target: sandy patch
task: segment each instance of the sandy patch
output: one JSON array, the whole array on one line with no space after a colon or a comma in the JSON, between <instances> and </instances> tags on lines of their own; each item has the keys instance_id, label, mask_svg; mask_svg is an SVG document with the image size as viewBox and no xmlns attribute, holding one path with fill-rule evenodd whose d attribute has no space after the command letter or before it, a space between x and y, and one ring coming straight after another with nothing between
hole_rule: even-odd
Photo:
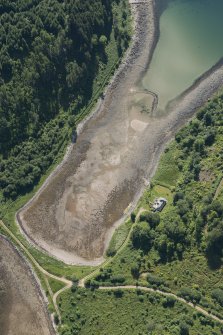
<instances>
[{"instance_id":1,"label":"sandy patch","mask_svg":"<svg viewBox=\"0 0 223 335\"><path fill-rule=\"evenodd\" d=\"M138 120L133 120L132 122L131 120L131 125L132 129L133 129L138 132L141 132L145 130L148 125L149 124Z\"/></svg>"}]
</instances>

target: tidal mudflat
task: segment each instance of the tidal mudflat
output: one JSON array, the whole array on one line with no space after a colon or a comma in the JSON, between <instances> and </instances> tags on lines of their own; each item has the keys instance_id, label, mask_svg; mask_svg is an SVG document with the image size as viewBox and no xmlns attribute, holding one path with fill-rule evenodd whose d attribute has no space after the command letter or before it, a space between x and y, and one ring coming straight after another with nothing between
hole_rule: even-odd
<instances>
[{"instance_id":1,"label":"tidal mudflat","mask_svg":"<svg viewBox=\"0 0 223 335\"><path fill-rule=\"evenodd\" d=\"M147 2L132 6L135 14L135 34L131 48L128 53L125 60L108 89L98 111L85 125L69 155L60 169L53 175L29 204L19 211L17 218L23 231L30 240L46 251L67 263L86 264L99 264L103 259L103 254L112 232L117 224L122 219L127 208L132 208L155 170L159 157L165 146L175 133L193 114L223 83L223 70L220 66L207 73L183 95L172 104L166 113L160 115L157 111L158 96L152 92L153 87L145 86L144 80L157 41L158 31L158 16L159 8L155 7L152 0ZM179 93L174 91L174 97ZM160 31L160 40L163 32ZM183 90L189 87L184 85Z\"/></svg>"},{"instance_id":2,"label":"tidal mudflat","mask_svg":"<svg viewBox=\"0 0 223 335\"><path fill-rule=\"evenodd\" d=\"M55 334L41 293L37 283L29 267L24 260L10 243L0 235L0 331L2 335L50 335Z\"/></svg>"}]
</instances>

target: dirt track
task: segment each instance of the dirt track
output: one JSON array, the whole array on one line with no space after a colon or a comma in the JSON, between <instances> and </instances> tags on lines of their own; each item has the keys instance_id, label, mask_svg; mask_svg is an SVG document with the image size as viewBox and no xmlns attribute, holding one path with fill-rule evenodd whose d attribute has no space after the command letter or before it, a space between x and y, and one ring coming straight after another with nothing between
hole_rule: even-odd
<instances>
[{"instance_id":1,"label":"dirt track","mask_svg":"<svg viewBox=\"0 0 223 335\"><path fill-rule=\"evenodd\" d=\"M104 287L102 286L98 288L101 290L109 290L107 291L120 289L123 290L141 290L141 291L157 293L158 294L167 297L171 297L175 299L180 302L185 304L196 310L207 317L222 324L223 324L223 319L221 319L213 314L208 312L204 309L203 308L184 299L172 293L165 292L158 289L157 290L155 289L142 286L139 286L128 285L124 286L118 286L114 287L112 286L108 287Z\"/></svg>"},{"instance_id":2,"label":"dirt track","mask_svg":"<svg viewBox=\"0 0 223 335\"><path fill-rule=\"evenodd\" d=\"M38 285L29 267L23 258L9 242L0 235L0 315L0 333L3 335L51 335L55 334L49 315L47 311L43 297Z\"/></svg>"},{"instance_id":3,"label":"dirt track","mask_svg":"<svg viewBox=\"0 0 223 335\"><path fill-rule=\"evenodd\" d=\"M65 163L38 195L17 216L23 230L32 241L51 254L68 263L85 264L97 264L102 262L105 248L114 229L115 223L119 221L128 205L136 202L145 186L145 180L150 179L154 172L161 153L165 146L175 133L216 90L223 82L223 70L221 66L212 70L176 101L170 105L167 114L160 116L152 111L154 104L147 92L140 90L143 73L148 66L158 36L158 32L152 0L134 6L136 20L136 34L125 62L121 67L111 85L107 89L105 99L100 105L100 110L85 125Z\"/></svg>"}]
</instances>

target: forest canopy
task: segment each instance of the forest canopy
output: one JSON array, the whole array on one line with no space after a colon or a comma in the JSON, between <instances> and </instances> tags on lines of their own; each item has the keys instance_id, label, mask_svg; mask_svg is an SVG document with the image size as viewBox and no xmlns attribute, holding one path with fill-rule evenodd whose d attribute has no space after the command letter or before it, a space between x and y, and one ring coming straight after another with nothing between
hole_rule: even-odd
<instances>
[{"instance_id":1,"label":"forest canopy","mask_svg":"<svg viewBox=\"0 0 223 335\"><path fill-rule=\"evenodd\" d=\"M105 47L114 25L115 27L115 37L119 44L119 52L122 53L120 40L125 35L116 22L112 8L113 4L125 3L125 0L96 0L92 1L70 0L20 0L12 1L2 0L0 6L0 185L4 198L14 198L19 194L26 192L40 177L52 162L53 156L58 149L55 144L61 140L61 129L64 125L64 120L54 120L61 110L70 115L74 115L88 102L92 95L92 83L98 71L100 61L106 62ZM70 126L74 126L71 121Z\"/></svg>"}]
</instances>

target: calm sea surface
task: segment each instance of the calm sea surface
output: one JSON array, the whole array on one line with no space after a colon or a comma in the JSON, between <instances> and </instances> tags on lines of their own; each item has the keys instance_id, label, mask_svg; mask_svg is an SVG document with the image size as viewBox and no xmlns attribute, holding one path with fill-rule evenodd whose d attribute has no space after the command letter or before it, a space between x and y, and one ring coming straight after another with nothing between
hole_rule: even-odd
<instances>
[{"instance_id":1,"label":"calm sea surface","mask_svg":"<svg viewBox=\"0 0 223 335\"><path fill-rule=\"evenodd\" d=\"M150 67L143 80L143 86L159 95L159 109L165 109L167 102L175 98L185 90L191 86L196 79L215 64L223 55L223 0L174 0L169 2L167 9L163 13L160 20L160 38L156 47Z\"/></svg>"}]
</instances>

